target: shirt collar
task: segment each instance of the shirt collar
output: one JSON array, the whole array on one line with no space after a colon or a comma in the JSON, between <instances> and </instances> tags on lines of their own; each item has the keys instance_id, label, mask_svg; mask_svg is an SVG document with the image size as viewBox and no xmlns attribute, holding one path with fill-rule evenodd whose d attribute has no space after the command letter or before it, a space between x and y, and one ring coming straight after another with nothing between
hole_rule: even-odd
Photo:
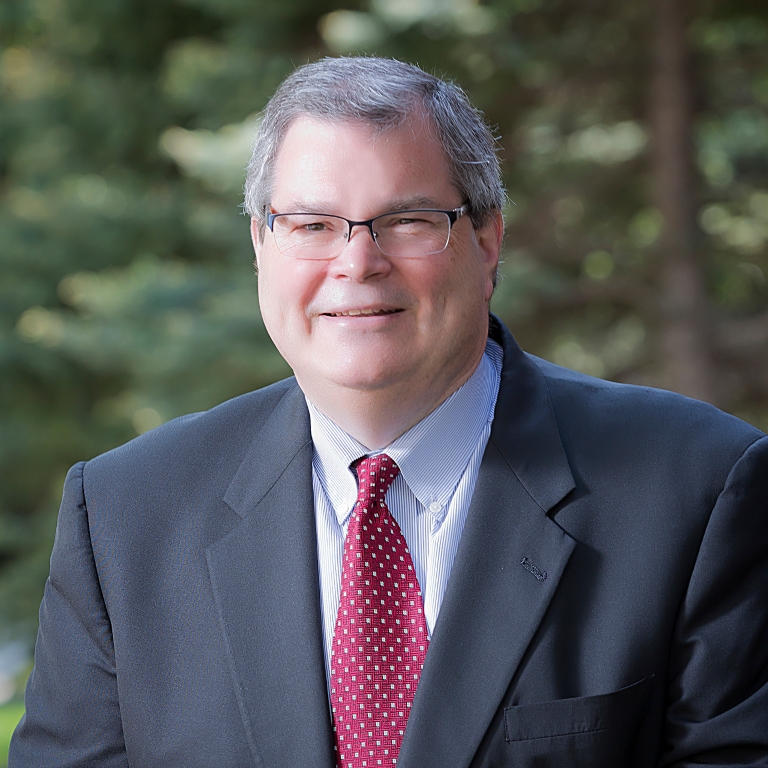
<instances>
[{"instance_id":1,"label":"shirt collar","mask_svg":"<svg viewBox=\"0 0 768 768\"><path fill-rule=\"evenodd\" d=\"M398 465L403 479L423 507L440 522L445 516L448 503L486 427L492 420L499 387L503 353L501 346L489 338L480 362L468 381L431 413L381 451L387 453ZM314 468L341 525L347 520L357 498L357 483L349 464L363 456L375 454L345 432L307 400L315 455Z\"/></svg>"},{"instance_id":2,"label":"shirt collar","mask_svg":"<svg viewBox=\"0 0 768 768\"><path fill-rule=\"evenodd\" d=\"M314 448L313 467L337 517L339 524L343 525L352 510L357 498L357 485L356 478L349 466L352 462L367 454L367 449L360 443L349 435L307 400L310 419L311 434Z\"/></svg>"}]
</instances>

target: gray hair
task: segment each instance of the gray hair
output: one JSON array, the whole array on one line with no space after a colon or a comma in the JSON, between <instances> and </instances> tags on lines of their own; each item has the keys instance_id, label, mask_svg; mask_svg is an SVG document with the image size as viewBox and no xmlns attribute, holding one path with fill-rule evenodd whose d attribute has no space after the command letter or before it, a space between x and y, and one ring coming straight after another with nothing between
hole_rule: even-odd
<instances>
[{"instance_id":1,"label":"gray hair","mask_svg":"<svg viewBox=\"0 0 768 768\"><path fill-rule=\"evenodd\" d=\"M275 160L283 138L295 118L306 115L329 121L358 121L369 125L379 133L399 127L418 114L427 115L447 156L452 181L468 205L473 224L479 227L492 211L501 210L506 200L494 136L478 110L474 108L461 88L427 73L416 66L396 60L372 57L330 57L299 67L281 84L264 110L251 159L247 167L244 210L264 226L273 190Z\"/></svg>"}]
</instances>

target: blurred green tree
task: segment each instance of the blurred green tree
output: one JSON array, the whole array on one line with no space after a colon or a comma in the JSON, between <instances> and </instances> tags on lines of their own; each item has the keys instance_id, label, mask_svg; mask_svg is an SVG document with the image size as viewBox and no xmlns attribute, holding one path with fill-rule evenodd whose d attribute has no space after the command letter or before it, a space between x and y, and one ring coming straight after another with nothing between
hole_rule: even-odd
<instances>
[{"instance_id":1,"label":"blurred green tree","mask_svg":"<svg viewBox=\"0 0 768 768\"><path fill-rule=\"evenodd\" d=\"M757 0L708 0L686 8L683 0L485 0L362 0L353 3L312 0L7 0L0 9L0 435L0 619L19 636L33 633L65 468L184 412L200 409L288 374L260 323L246 220L238 217L243 171L260 110L280 80L298 64L327 54L374 53L409 60L459 81L498 129L511 201L502 275L493 304L528 350L557 362L599 376L674 389L715 402L765 428L768 424L768 8Z\"/></svg>"},{"instance_id":2,"label":"blurred green tree","mask_svg":"<svg viewBox=\"0 0 768 768\"><path fill-rule=\"evenodd\" d=\"M316 18L334 9L334 3L119 0L11 0L0 7L0 253L2 304L0 311L0 618L15 634L32 635L52 540L57 501L66 468L183 412L200 409L291 373L273 349L260 321L247 223L239 216L243 171L255 127L254 115L294 64L291 55L310 59L324 52Z\"/></svg>"}]
</instances>

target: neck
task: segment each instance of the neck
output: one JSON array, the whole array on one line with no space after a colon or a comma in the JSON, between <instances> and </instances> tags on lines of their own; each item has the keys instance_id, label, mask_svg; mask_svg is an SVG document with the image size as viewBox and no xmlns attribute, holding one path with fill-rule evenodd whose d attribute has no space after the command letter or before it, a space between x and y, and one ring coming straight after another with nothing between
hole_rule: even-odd
<instances>
[{"instance_id":1,"label":"neck","mask_svg":"<svg viewBox=\"0 0 768 768\"><path fill-rule=\"evenodd\" d=\"M383 449L435 410L468 380L477 367L485 347L461 375L448 382L437 382L427 391L422 390L415 392L415 387L409 382L399 386L375 390L364 390L327 386L305 386L305 382L297 375L298 382L307 397L317 409L370 451Z\"/></svg>"}]
</instances>

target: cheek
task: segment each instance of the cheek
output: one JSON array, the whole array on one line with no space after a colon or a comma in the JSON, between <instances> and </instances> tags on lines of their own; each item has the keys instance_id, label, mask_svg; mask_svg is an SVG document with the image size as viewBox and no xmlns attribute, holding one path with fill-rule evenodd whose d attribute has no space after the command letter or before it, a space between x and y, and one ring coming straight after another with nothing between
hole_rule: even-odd
<instances>
[{"instance_id":1,"label":"cheek","mask_svg":"<svg viewBox=\"0 0 768 768\"><path fill-rule=\"evenodd\" d=\"M481 259L453 254L452 258L440 263L439 268L432 276L432 296L453 315L464 316L474 314L478 307L483 307L489 299L492 291L492 286Z\"/></svg>"},{"instance_id":2,"label":"cheek","mask_svg":"<svg viewBox=\"0 0 768 768\"><path fill-rule=\"evenodd\" d=\"M260 270L258 277L258 298L261 317L268 334L277 348L281 349L280 329L283 324L276 311L278 306L274 300L274 288L270 284L263 270Z\"/></svg>"},{"instance_id":3,"label":"cheek","mask_svg":"<svg viewBox=\"0 0 768 768\"><path fill-rule=\"evenodd\" d=\"M259 262L258 287L259 304L263 322L270 336L277 347L282 352L282 342L286 329L286 304L288 296L284 295L286 288L286 282L282 280L279 268L270 260L262 257Z\"/></svg>"},{"instance_id":4,"label":"cheek","mask_svg":"<svg viewBox=\"0 0 768 768\"><path fill-rule=\"evenodd\" d=\"M306 310L322 278L317 264L310 262L285 261L270 254L260 260L258 278L259 300L263 318L271 335L282 334L290 325L304 324L308 321Z\"/></svg>"}]
</instances>

